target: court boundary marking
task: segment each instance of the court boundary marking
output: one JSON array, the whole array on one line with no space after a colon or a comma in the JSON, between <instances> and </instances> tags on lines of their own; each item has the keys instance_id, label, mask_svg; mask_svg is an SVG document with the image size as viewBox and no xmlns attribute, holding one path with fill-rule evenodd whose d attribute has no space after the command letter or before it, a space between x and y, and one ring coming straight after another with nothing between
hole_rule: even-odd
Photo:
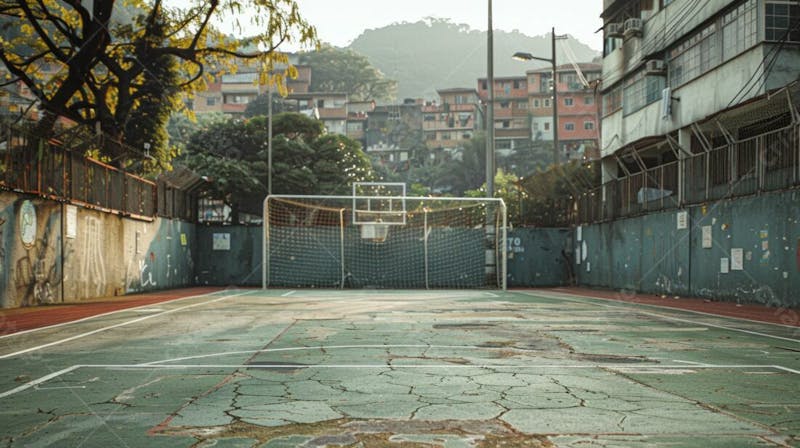
<instances>
[{"instance_id":1,"label":"court boundary marking","mask_svg":"<svg viewBox=\"0 0 800 448\"><path fill-rule=\"evenodd\" d=\"M686 363L676 359L676 364L641 364L619 363L584 364L508 364L476 364L472 365L458 364L404 364L400 365L384 364L225 364L183 364L179 365L125 364L77 364L46 375L4 392L0 393L0 399L14 395L76 370L85 368L131 370L156 370L227 369L233 370L244 369L269 369L274 370L314 368L319 369L362 369L366 370L383 369L390 370L413 369L481 369L501 371L506 370L576 370L597 369L625 373L632 370L636 373L645 374L649 370L695 370L728 369L742 370L747 369L771 369L793 374L800 375L800 370L792 369L781 365L759 364L704 364Z\"/></svg>"},{"instance_id":2,"label":"court boundary marking","mask_svg":"<svg viewBox=\"0 0 800 448\"><path fill-rule=\"evenodd\" d=\"M525 291L515 291L522 294L534 297L538 296L543 298L559 300L565 300L590 305L599 305L610 308L632 309L641 314L660 318L665 320L681 322L701 326L748 334L755 336L770 338L800 344L800 339L785 337L731 326L721 325L700 321L677 317L673 317L644 310L641 308L648 307L653 307L664 310L697 314L711 317L734 320L738 320L760 324L778 326L782 328L790 328L800 331L800 327L795 327L734 317L701 312L692 310L687 310L680 308L673 308L659 305L643 304L617 301L612 299L598 298L587 296L558 293L554 295L543 293L537 293ZM592 303L591 300L597 300L607 303Z\"/></svg>"},{"instance_id":3,"label":"court boundary marking","mask_svg":"<svg viewBox=\"0 0 800 448\"><path fill-rule=\"evenodd\" d=\"M201 294L177 298L170 300L137 306L138 307L125 308L85 317L79 319L41 327L34 328L6 334L0 335L0 339L3 339L44 330L52 329L72 324L79 323L93 319L107 316L128 311L134 311L160 304L172 303L191 299L204 297L226 292L227 290L220 290L217 291ZM70 303L69 305L79 305L82 303Z\"/></svg>"},{"instance_id":4,"label":"court boundary marking","mask_svg":"<svg viewBox=\"0 0 800 448\"><path fill-rule=\"evenodd\" d=\"M47 343L3 355L0 355L0 360L14 357L20 355L69 342L109 330L125 326L168 314L203 305L209 304L236 297L252 293L254 291L246 291L238 293L226 295L212 300L204 301L164 311L157 313L139 317L119 323L75 335ZM204 295L194 297L204 297Z\"/></svg>"}]
</instances>

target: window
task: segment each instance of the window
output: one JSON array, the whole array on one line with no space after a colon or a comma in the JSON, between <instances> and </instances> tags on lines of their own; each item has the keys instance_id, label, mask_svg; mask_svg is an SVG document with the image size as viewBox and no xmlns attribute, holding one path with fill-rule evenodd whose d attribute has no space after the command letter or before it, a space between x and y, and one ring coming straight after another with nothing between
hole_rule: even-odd
<instances>
[{"instance_id":1,"label":"window","mask_svg":"<svg viewBox=\"0 0 800 448\"><path fill-rule=\"evenodd\" d=\"M620 86L617 86L610 91L603 95L603 116L609 115L619 110L622 106L622 91Z\"/></svg>"},{"instance_id":2,"label":"window","mask_svg":"<svg viewBox=\"0 0 800 448\"><path fill-rule=\"evenodd\" d=\"M206 100L206 105L209 106L215 106L216 104L216 98L214 97L207 97Z\"/></svg>"},{"instance_id":3,"label":"window","mask_svg":"<svg viewBox=\"0 0 800 448\"><path fill-rule=\"evenodd\" d=\"M440 140L450 140L450 133L448 132L444 132L440 134Z\"/></svg>"},{"instance_id":4,"label":"window","mask_svg":"<svg viewBox=\"0 0 800 448\"><path fill-rule=\"evenodd\" d=\"M461 95L457 95L455 98L455 104L464 104L466 103L466 99L465 97Z\"/></svg>"},{"instance_id":5,"label":"window","mask_svg":"<svg viewBox=\"0 0 800 448\"><path fill-rule=\"evenodd\" d=\"M634 112L652 103L661 99L662 92L665 87L665 78L662 76L645 76L642 71L625 81L625 87L623 91L623 110L626 115Z\"/></svg>"},{"instance_id":6,"label":"window","mask_svg":"<svg viewBox=\"0 0 800 448\"><path fill-rule=\"evenodd\" d=\"M540 107L540 103L539 99L534 99L533 102L533 106L534 108L538 108Z\"/></svg>"},{"instance_id":7,"label":"window","mask_svg":"<svg viewBox=\"0 0 800 448\"><path fill-rule=\"evenodd\" d=\"M800 28L797 21L800 20L800 5L795 1L785 1L770 1L765 4L765 39L769 41L781 41L785 39L790 42L800 42Z\"/></svg>"},{"instance_id":8,"label":"window","mask_svg":"<svg viewBox=\"0 0 800 448\"><path fill-rule=\"evenodd\" d=\"M549 108L550 106L550 99L545 99L544 102L544 107Z\"/></svg>"},{"instance_id":9,"label":"window","mask_svg":"<svg viewBox=\"0 0 800 448\"><path fill-rule=\"evenodd\" d=\"M568 122L564 125L565 130L570 131L571 131L575 130L575 126L574 123Z\"/></svg>"},{"instance_id":10,"label":"window","mask_svg":"<svg viewBox=\"0 0 800 448\"><path fill-rule=\"evenodd\" d=\"M592 121L585 121L584 124L584 129L587 130L594 130L594 122Z\"/></svg>"},{"instance_id":11,"label":"window","mask_svg":"<svg viewBox=\"0 0 800 448\"><path fill-rule=\"evenodd\" d=\"M497 140L496 143L496 149L503 150L508 150L512 149L512 142L509 140Z\"/></svg>"},{"instance_id":12,"label":"window","mask_svg":"<svg viewBox=\"0 0 800 448\"><path fill-rule=\"evenodd\" d=\"M528 109L528 104L527 100L525 101L521 101L517 102L517 108L520 109Z\"/></svg>"},{"instance_id":13,"label":"window","mask_svg":"<svg viewBox=\"0 0 800 448\"><path fill-rule=\"evenodd\" d=\"M483 90L487 90L487 82L486 80L482 80L481 83L481 89Z\"/></svg>"},{"instance_id":14,"label":"window","mask_svg":"<svg viewBox=\"0 0 800 448\"><path fill-rule=\"evenodd\" d=\"M716 40L714 36L716 25L711 23L669 51L670 63L671 87L675 88L705 73L720 63L720 56L716 46Z\"/></svg>"},{"instance_id":15,"label":"window","mask_svg":"<svg viewBox=\"0 0 800 448\"><path fill-rule=\"evenodd\" d=\"M564 84L577 83L578 81L577 74L575 73L561 73L559 76L559 82Z\"/></svg>"},{"instance_id":16,"label":"window","mask_svg":"<svg viewBox=\"0 0 800 448\"><path fill-rule=\"evenodd\" d=\"M435 121L435 115L429 114L427 114L423 116L423 120L427 122L430 122Z\"/></svg>"},{"instance_id":17,"label":"window","mask_svg":"<svg viewBox=\"0 0 800 448\"><path fill-rule=\"evenodd\" d=\"M747 0L735 8L725 14L722 19L723 51L722 60L728 60L736 56L745 50L756 44L758 31L757 20L758 16L757 11L757 0Z\"/></svg>"},{"instance_id":18,"label":"window","mask_svg":"<svg viewBox=\"0 0 800 448\"><path fill-rule=\"evenodd\" d=\"M549 131L550 129L550 124L549 122L545 122L544 125L544 129L545 131Z\"/></svg>"},{"instance_id":19,"label":"window","mask_svg":"<svg viewBox=\"0 0 800 448\"><path fill-rule=\"evenodd\" d=\"M586 96L585 98L584 96L584 104L587 105L593 105L594 103L594 97L590 96Z\"/></svg>"},{"instance_id":20,"label":"window","mask_svg":"<svg viewBox=\"0 0 800 448\"><path fill-rule=\"evenodd\" d=\"M574 103L573 98L565 98L564 101L564 105L567 106L573 106Z\"/></svg>"},{"instance_id":21,"label":"window","mask_svg":"<svg viewBox=\"0 0 800 448\"><path fill-rule=\"evenodd\" d=\"M551 91L551 87L550 83L552 78L551 74L547 73L540 75L540 79L539 92L541 93L545 93Z\"/></svg>"},{"instance_id":22,"label":"window","mask_svg":"<svg viewBox=\"0 0 800 448\"><path fill-rule=\"evenodd\" d=\"M532 130L535 131L539 131L539 123L537 122L533 122L532 125Z\"/></svg>"},{"instance_id":23,"label":"window","mask_svg":"<svg viewBox=\"0 0 800 448\"><path fill-rule=\"evenodd\" d=\"M500 103L500 108L505 109L509 108L510 103L508 101L504 101Z\"/></svg>"},{"instance_id":24,"label":"window","mask_svg":"<svg viewBox=\"0 0 800 448\"><path fill-rule=\"evenodd\" d=\"M520 81L518 80L514 80L513 83L513 88L515 89L519 89L520 87Z\"/></svg>"},{"instance_id":25,"label":"window","mask_svg":"<svg viewBox=\"0 0 800 448\"><path fill-rule=\"evenodd\" d=\"M462 137L463 140L468 140L472 138L472 135L469 133L463 133L461 137Z\"/></svg>"}]
</instances>

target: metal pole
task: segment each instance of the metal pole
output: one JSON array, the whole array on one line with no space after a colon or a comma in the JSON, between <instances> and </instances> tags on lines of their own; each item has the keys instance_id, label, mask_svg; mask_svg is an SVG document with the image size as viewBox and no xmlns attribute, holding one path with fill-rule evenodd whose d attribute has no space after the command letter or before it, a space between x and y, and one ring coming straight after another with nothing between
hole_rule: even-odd
<instances>
[{"instance_id":1,"label":"metal pole","mask_svg":"<svg viewBox=\"0 0 800 448\"><path fill-rule=\"evenodd\" d=\"M490 198L494 197L495 153L494 155L495 141L494 114L494 81L493 58L493 33L492 10L492 0L488 0L487 67L487 79L488 97L487 108L486 161L486 196Z\"/></svg>"},{"instance_id":2,"label":"metal pole","mask_svg":"<svg viewBox=\"0 0 800 448\"><path fill-rule=\"evenodd\" d=\"M429 286L429 262L428 239L428 210L424 208L424 232L423 236L424 248L424 253L425 283L426 289L430 289Z\"/></svg>"},{"instance_id":3,"label":"metal pole","mask_svg":"<svg viewBox=\"0 0 800 448\"><path fill-rule=\"evenodd\" d=\"M268 81L268 162L267 185L267 193L268 195L272 194L272 133L273 129L272 116L272 97L271 78Z\"/></svg>"},{"instance_id":4,"label":"metal pole","mask_svg":"<svg viewBox=\"0 0 800 448\"><path fill-rule=\"evenodd\" d=\"M551 35L552 59L551 58L552 66L553 96L553 140L554 144L553 149L554 164L558 165L560 161L560 157L558 133L559 130L558 125L558 98L557 89L558 85L557 74L556 49L556 37L554 28L553 26Z\"/></svg>"},{"instance_id":5,"label":"metal pole","mask_svg":"<svg viewBox=\"0 0 800 448\"><path fill-rule=\"evenodd\" d=\"M344 229L344 209L340 209L340 258L341 274L340 289L344 289L345 285L346 278L345 265L345 255L344 240L345 236Z\"/></svg>"},{"instance_id":6,"label":"metal pole","mask_svg":"<svg viewBox=\"0 0 800 448\"><path fill-rule=\"evenodd\" d=\"M269 238L269 196L264 200L263 213L263 237L262 260L262 289L266 289L268 287L269 279L269 247L270 243Z\"/></svg>"}]
</instances>

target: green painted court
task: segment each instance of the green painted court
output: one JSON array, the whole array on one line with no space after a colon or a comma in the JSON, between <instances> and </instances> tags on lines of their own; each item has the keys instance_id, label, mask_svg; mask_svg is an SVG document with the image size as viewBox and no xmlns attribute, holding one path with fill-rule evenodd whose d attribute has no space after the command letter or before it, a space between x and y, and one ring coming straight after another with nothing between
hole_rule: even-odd
<instances>
[{"instance_id":1,"label":"green painted court","mask_svg":"<svg viewBox=\"0 0 800 448\"><path fill-rule=\"evenodd\" d=\"M548 291L277 290L227 290L114 312L75 322L0 337L0 446L9 447L257 447L326 446L459 447L482 446L605 447L695 446L714 447L800 446L800 335L797 328Z\"/></svg>"}]
</instances>

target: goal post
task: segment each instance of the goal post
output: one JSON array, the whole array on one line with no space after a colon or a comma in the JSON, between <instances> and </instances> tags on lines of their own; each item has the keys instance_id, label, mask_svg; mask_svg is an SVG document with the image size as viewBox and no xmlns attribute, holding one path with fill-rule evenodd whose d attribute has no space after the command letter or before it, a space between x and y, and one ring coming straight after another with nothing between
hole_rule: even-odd
<instances>
[{"instance_id":1,"label":"goal post","mask_svg":"<svg viewBox=\"0 0 800 448\"><path fill-rule=\"evenodd\" d=\"M507 267L507 228L506 207L501 199L399 196L387 196L385 191L360 193L354 189L352 196L297 195L269 195L264 202L262 287L309 288L459 289L470 288L506 289Z\"/></svg>"}]
</instances>

